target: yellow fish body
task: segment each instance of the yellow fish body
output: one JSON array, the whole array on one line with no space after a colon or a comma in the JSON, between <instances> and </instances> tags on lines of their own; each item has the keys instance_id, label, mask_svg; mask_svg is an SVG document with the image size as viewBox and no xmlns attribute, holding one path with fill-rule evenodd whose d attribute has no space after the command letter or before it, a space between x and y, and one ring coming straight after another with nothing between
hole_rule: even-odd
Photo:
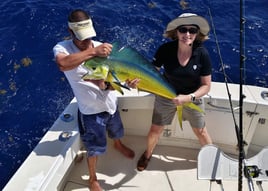
<instances>
[{"instance_id":1,"label":"yellow fish body","mask_svg":"<svg viewBox=\"0 0 268 191\"><path fill-rule=\"evenodd\" d=\"M136 51L129 47L124 47L120 48L116 42L113 46L112 52L109 57L105 58L97 57L92 58L86 61L83 66L88 72L87 74L83 76L83 79L104 79L111 84L113 88L117 90L123 94L121 87L127 88L122 83L129 79L140 79L140 80L137 86L138 90L144 91L170 99L176 98L176 91L166 80L154 66L147 60ZM182 128L182 107L189 107L203 113L202 109L193 103L187 103L182 106L177 106L177 110L179 122Z\"/></svg>"}]
</instances>

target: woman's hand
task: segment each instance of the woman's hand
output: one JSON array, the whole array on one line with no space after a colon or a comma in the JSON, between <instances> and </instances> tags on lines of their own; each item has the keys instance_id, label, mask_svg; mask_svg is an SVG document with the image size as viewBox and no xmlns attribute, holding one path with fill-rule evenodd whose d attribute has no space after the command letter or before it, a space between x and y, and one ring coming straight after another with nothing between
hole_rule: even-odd
<instances>
[{"instance_id":1,"label":"woman's hand","mask_svg":"<svg viewBox=\"0 0 268 191\"><path fill-rule=\"evenodd\" d=\"M191 96L189 95L185 95L181 94L179 95L173 99L172 100L175 105L183 105L184 103L191 102Z\"/></svg>"}]
</instances>

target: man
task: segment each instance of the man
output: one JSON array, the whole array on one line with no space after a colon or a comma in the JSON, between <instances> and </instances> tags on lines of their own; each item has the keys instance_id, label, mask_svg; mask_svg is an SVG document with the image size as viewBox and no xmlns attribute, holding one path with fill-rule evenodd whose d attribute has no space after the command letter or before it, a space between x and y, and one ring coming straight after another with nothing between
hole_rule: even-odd
<instances>
[{"instance_id":1,"label":"man","mask_svg":"<svg viewBox=\"0 0 268 191\"><path fill-rule=\"evenodd\" d=\"M79 109L78 113L79 129L81 138L87 150L89 175L90 175L89 184L90 191L98 191L102 189L98 182L96 174L96 170L97 156L104 153L106 149L107 140L106 139L106 130L108 133L109 137L114 140L114 147L120 152L128 158L133 159L135 154L132 150L124 145L120 140L124 133L123 127L117 106L117 98L114 91L104 83L104 80L90 80L84 81L81 77L88 72L82 66L85 61L96 56L101 57L106 57L111 53L112 45L108 43L103 43L92 40L96 35L90 16L84 11L79 9L71 12L68 18L69 31L72 37L72 39L59 42L53 49L56 62L60 70L63 71L71 86L74 94L77 100ZM128 85L133 88L136 86L137 80L128 81Z\"/></svg>"}]
</instances>

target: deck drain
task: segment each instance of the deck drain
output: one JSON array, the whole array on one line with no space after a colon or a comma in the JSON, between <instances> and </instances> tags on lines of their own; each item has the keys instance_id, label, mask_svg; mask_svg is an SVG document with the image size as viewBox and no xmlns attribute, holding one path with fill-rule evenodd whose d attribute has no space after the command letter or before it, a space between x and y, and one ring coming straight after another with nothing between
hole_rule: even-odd
<instances>
[{"instance_id":1,"label":"deck drain","mask_svg":"<svg viewBox=\"0 0 268 191\"><path fill-rule=\"evenodd\" d=\"M65 122L69 122L73 120L74 119L73 115L68 113L65 113L61 115L61 120Z\"/></svg>"},{"instance_id":2,"label":"deck drain","mask_svg":"<svg viewBox=\"0 0 268 191\"><path fill-rule=\"evenodd\" d=\"M261 93L261 97L265 100L268 100L268 91L262 91Z\"/></svg>"}]
</instances>

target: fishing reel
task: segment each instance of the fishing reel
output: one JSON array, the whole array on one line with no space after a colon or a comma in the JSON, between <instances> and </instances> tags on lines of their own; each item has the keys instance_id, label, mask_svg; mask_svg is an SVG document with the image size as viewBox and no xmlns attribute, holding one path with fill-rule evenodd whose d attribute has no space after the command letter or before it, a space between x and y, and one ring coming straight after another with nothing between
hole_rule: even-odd
<instances>
[{"instance_id":1,"label":"fishing reel","mask_svg":"<svg viewBox=\"0 0 268 191\"><path fill-rule=\"evenodd\" d=\"M244 169L244 174L246 178L255 178L259 177L260 174L262 174L261 169L257 168L259 167L255 165L250 165L252 166L245 166ZM268 171L266 171L266 176L268 176Z\"/></svg>"}]
</instances>

